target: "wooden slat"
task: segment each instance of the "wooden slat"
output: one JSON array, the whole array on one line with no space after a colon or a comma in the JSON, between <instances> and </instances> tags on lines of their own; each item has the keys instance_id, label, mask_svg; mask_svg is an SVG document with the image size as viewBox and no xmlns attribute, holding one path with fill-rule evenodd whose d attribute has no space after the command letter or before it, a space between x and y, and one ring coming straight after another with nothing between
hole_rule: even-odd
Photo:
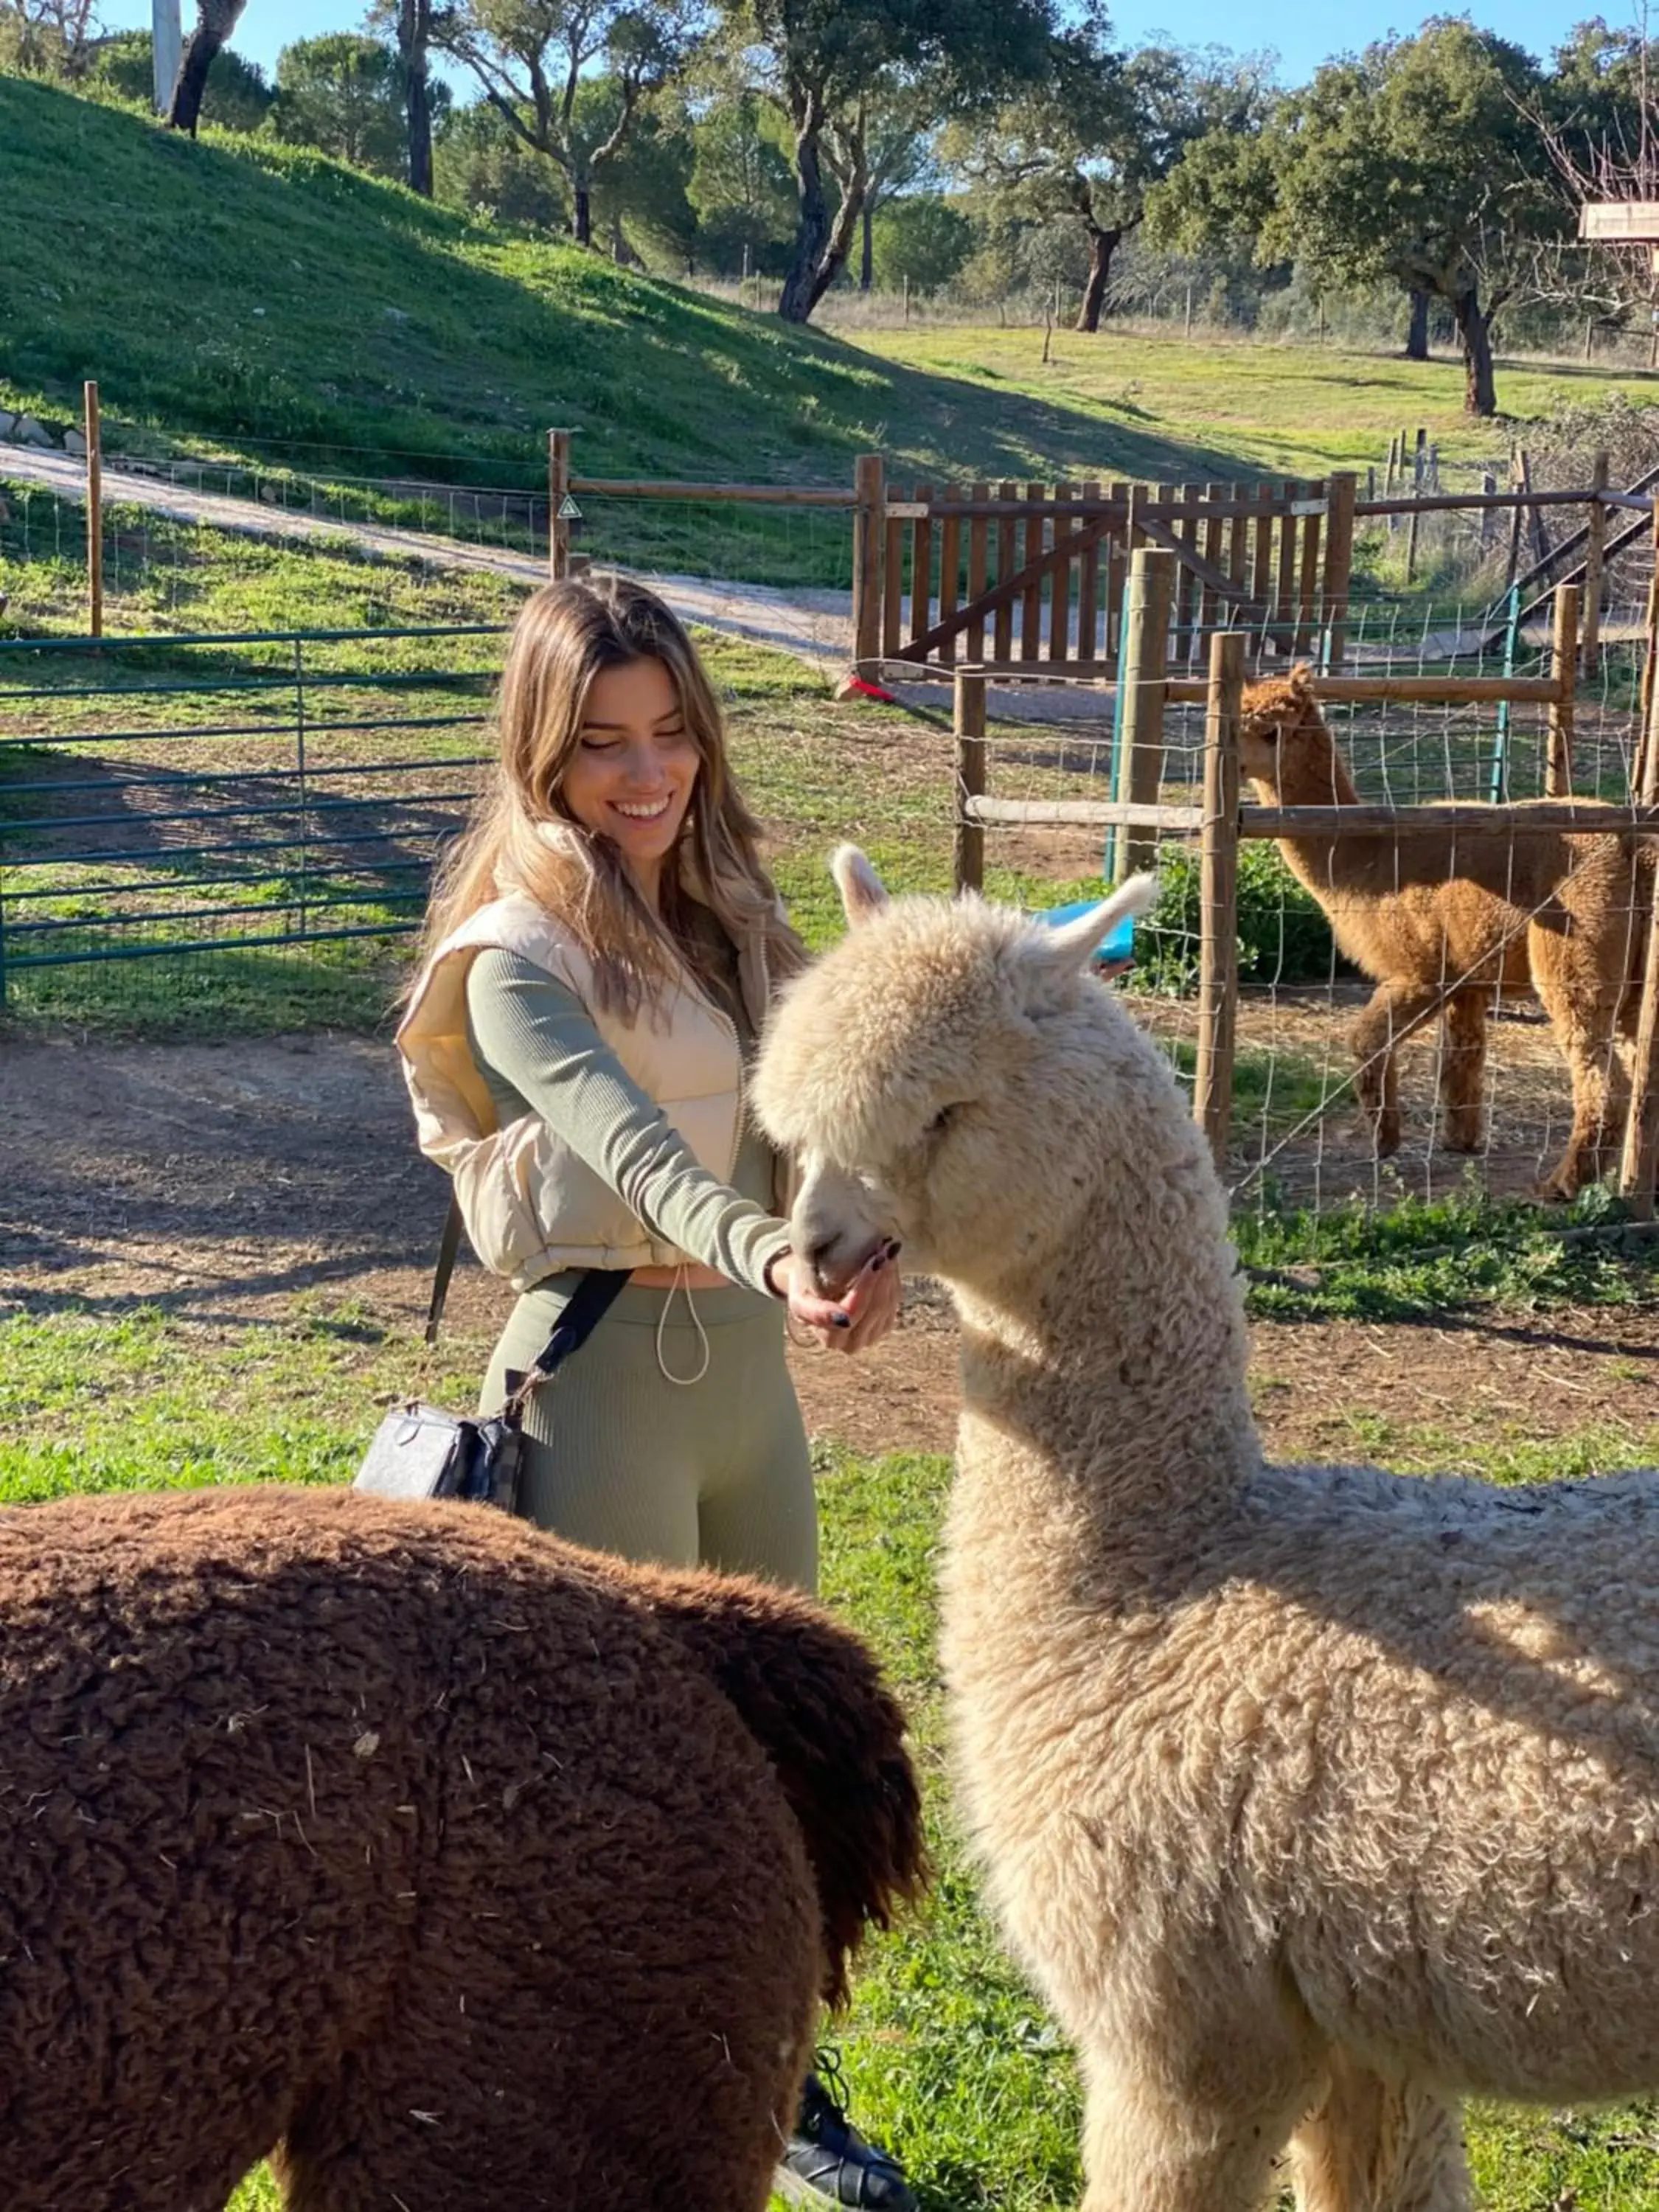
<instances>
[{"instance_id":1,"label":"wooden slat","mask_svg":"<svg viewBox=\"0 0 1659 2212\"><path fill-rule=\"evenodd\" d=\"M1075 657L1077 664L1091 665L1097 658L1097 618L1102 549L1098 543L1091 544L1081 556L1079 568L1078 623ZM1085 500L1098 496L1101 488L1098 481L1085 481L1080 489Z\"/></svg>"},{"instance_id":2,"label":"wooden slat","mask_svg":"<svg viewBox=\"0 0 1659 2212\"><path fill-rule=\"evenodd\" d=\"M1226 568L1230 582L1235 586L1230 607L1235 609L1248 599L1247 582L1251 520L1243 514L1232 517L1228 526L1230 543ZM1227 618L1230 623L1236 623L1236 614L1230 611Z\"/></svg>"},{"instance_id":3,"label":"wooden slat","mask_svg":"<svg viewBox=\"0 0 1659 2212\"><path fill-rule=\"evenodd\" d=\"M988 589L988 536L990 526L982 515L974 515L969 521L968 592L970 605L982 598ZM970 659L982 660L985 651L985 621L982 613L967 628L966 647ZM980 481L971 487L970 499L981 503L989 499L989 484Z\"/></svg>"},{"instance_id":4,"label":"wooden slat","mask_svg":"<svg viewBox=\"0 0 1659 2212\"><path fill-rule=\"evenodd\" d=\"M1018 564L1017 541L1018 526L1012 515L998 517L996 580L999 586L1014 573ZM1012 658L1013 609L1012 599L1004 599L995 607L993 651L996 660L1005 663ZM1018 483L1004 480L998 486L999 499L1003 501L1012 501L1018 496Z\"/></svg>"},{"instance_id":5,"label":"wooden slat","mask_svg":"<svg viewBox=\"0 0 1659 2212\"><path fill-rule=\"evenodd\" d=\"M1316 632L1318 617L1318 597L1321 577L1320 546L1322 532L1322 518L1316 512L1302 518L1298 566L1299 571L1296 646L1297 653L1309 653L1317 642ZM1310 486L1310 500L1323 500L1327 487L1322 479Z\"/></svg>"},{"instance_id":6,"label":"wooden slat","mask_svg":"<svg viewBox=\"0 0 1659 2212\"><path fill-rule=\"evenodd\" d=\"M1275 486L1265 481L1258 489L1258 512L1254 525L1249 595L1264 608L1271 611L1273 601L1273 575Z\"/></svg>"},{"instance_id":7,"label":"wooden slat","mask_svg":"<svg viewBox=\"0 0 1659 2212\"><path fill-rule=\"evenodd\" d=\"M1019 658L1032 663L1041 659L1042 592L1040 576L1033 579L1024 592L1022 608ZM1041 483L1027 483L1025 497L1034 510L1024 524L1024 565L1027 568L1040 559L1043 550L1044 519L1041 511L1046 489Z\"/></svg>"},{"instance_id":8,"label":"wooden slat","mask_svg":"<svg viewBox=\"0 0 1659 2212\"><path fill-rule=\"evenodd\" d=\"M1049 591L1048 636L1048 660L1051 666L1064 666L1070 650L1071 611L1075 562L1070 561L1051 571ZM1076 488L1068 483L1056 483L1053 489L1055 500L1069 500L1077 496ZM1060 526L1056 522L1055 532L1058 536Z\"/></svg>"},{"instance_id":9,"label":"wooden slat","mask_svg":"<svg viewBox=\"0 0 1659 2212\"><path fill-rule=\"evenodd\" d=\"M1296 559L1298 527L1289 507L1306 488L1294 480L1286 484L1287 502L1279 521L1277 575L1273 607L1273 627L1275 645L1279 652L1287 654L1294 651L1294 610L1296 604Z\"/></svg>"},{"instance_id":10,"label":"wooden slat","mask_svg":"<svg viewBox=\"0 0 1659 2212\"><path fill-rule=\"evenodd\" d=\"M1313 679L1314 696L1321 701L1352 702L1388 701L1402 703L1462 704L1502 702L1554 704L1560 699L1561 687L1554 678L1502 677L1474 678L1317 675ZM1168 687L1169 699L1176 703L1203 703L1206 695L1203 679L1189 677L1172 679Z\"/></svg>"},{"instance_id":11,"label":"wooden slat","mask_svg":"<svg viewBox=\"0 0 1659 2212\"><path fill-rule=\"evenodd\" d=\"M913 523L909 641L912 647L932 629L932 523L925 514ZM923 483L916 485L914 495L915 502L932 501L933 486Z\"/></svg>"},{"instance_id":12,"label":"wooden slat","mask_svg":"<svg viewBox=\"0 0 1659 2212\"><path fill-rule=\"evenodd\" d=\"M960 488L954 485L943 488L937 501L942 512L939 528L940 544L938 614L940 627L951 623L957 612L960 594L960 519L953 510L960 504ZM948 633L940 641L938 658L947 667L958 659L956 635Z\"/></svg>"},{"instance_id":13,"label":"wooden slat","mask_svg":"<svg viewBox=\"0 0 1659 2212\"><path fill-rule=\"evenodd\" d=\"M1052 547L1038 550L1032 560L986 594L979 611L988 616L1006 599L1027 597L1034 590L1040 592L1043 579L1054 567L1062 566L1081 554L1089 542L1103 535L1111 527L1110 514L1103 514L1091 523L1084 523L1070 532L1062 532ZM964 625L964 617L954 612L948 621L941 621L919 638L913 639L898 657L900 661L923 661L934 648L954 638ZM1040 657L1029 665L1035 671Z\"/></svg>"},{"instance_id":14,"label":"wooden slat","mask_svg":"<svg viewBox=\"0 0 1659 2212\"><path fill-rule=\"evenodd\" d=\"M1204 641L1194 651L1194 659L1207 661L1207 636L1218 624L1221 602L1213 585L1206 580L1203 582L1198 619ZM1212 512L1206 517L1201 526L1200 549L1203 559L1213 571L1220 569L1223 523L1219 515ZM1206 487L1206 498L1215 501L1226 493L1227 486L1212 483Z\"/></svg>"},{"instance_id":15,"label":"wooden slat","mask_svg":"<svg viewBox=\"0 0 1659 2212\"><path fill-rule=\"evenodd\" d=\"M903 557L906 526L902 520L889 518L885 526L883 586L883 653L889 655L896 654L902 642Z\"/></svg>"},{"instance_id":16,"label":"wooden slat","mask_svg":"<svg viewBox=\"0 0 1659 2212\"><path fill-rule=\"evenodd\" d=\"M1194 657L1194 640L1199 600L1196 577L1184 559L1177 563L1176 601L1176 658L1178 665L1190 665ZM1184 553L1197 553L1201 526L1190 514L1183 514L1176 526L1177 541ZM1200 487L1187 485L1181 487L1181 501L1187 505L1198 495Z\"/></svg>"},{"instance_id":17,"label":"wooden slat","mask_svg":"<svg viewBox=\"0 0 1659 2212\"><path fill-rule=\"evenodd\" d=\"M1659 805L1605 807L1565 803L1489 805L1474 801L1394 807L1382 805L1273 807L1243 804L1238 810L1239 835L1253 840L1430 831L1462 837L1498 838L1538 832L1604 836L1615 829L1659 831ZM1197 831L1202 824L1203 809L1192 805L1090 800L1013 800L978 798L963 805L967 817L989 826L1041 825L1100 827L1128 826Z\"/></svg>"},{"instance_id":18,"label":"wooden slat","mask_svg":"<svg viewBox=\"0 0 1659 2212\"><path fill-rule=\"evenodd\" d=\"M1115 480L1109 486L1109 496L1115 506L1120 503L1125 507L1125 521L1115 526L1107 545L1104 622L1105 644L1104 657L1116 664L1121 661L1123 595L1128 565L1127 509L1129 490L1127 482Z\"/></svg>"}]
</instances>

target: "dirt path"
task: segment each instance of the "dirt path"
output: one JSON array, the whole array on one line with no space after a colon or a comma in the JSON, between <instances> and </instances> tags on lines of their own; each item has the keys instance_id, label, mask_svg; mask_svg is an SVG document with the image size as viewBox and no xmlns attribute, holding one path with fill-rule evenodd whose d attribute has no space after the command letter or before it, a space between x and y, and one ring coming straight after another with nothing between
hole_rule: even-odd
<instances>
[{"instance_id":1,"label":"dirt path","mask_svg":"<svg viewBox=\"0 0 1659 2212\"><path fill-rule=\"evenodd\" d=\"M322 1036L209 1046L8 1042L0 1056L0 1308L121 1314L152 1304L230 1335L283 1317L301 1292L355 1299L380 1326L412 1327L423 1313L445 1194L441 1178L415 1154L402 1086L386 1043ZM1452 1464L1460 1442L1503 1431L1540 1440L1595 1425L1640 1431L1659 1419L1659 1313L1600 1311L1426 1325L1261 1325L1255 1332L1253 1380L1270 1450L1291 1456L1363 1457L1376 1424L1439 1431ZM942 1293L916 1283L895 1337L860 1361L811 1350L791 1354L810 1429L865 1450L951 1449L957 1406L954 1328ZM453 1293L450 1325L458 1330L493 1330L511 1297L502 1286L464 1265Z\"/></svg>"}]
</instances>

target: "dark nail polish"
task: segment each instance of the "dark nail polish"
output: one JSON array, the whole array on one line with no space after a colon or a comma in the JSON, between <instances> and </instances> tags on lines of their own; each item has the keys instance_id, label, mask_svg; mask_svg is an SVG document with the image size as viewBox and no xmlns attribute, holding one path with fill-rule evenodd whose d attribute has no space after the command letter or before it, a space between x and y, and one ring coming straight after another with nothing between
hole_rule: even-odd
<instances>
[{"instance_id":1,"label":"dark nail polish","mask_svg":"<svg viewBox=\"0 0 1659 2212\"><path fill-rule=\"evenodd\" d=\"M886 1247L886 1257L890 1260L895 1259L899 1255L902 1249L901 1242L896 1239L890 1239Z\"/></svg>"},{"instance_id":2,"label":"dark nail polish","mask_svg":"<svg viewBox=\"0 0 1659 2212\"><path fill-rule=\"evenodd\" d=\"M870 1273L878 1272L887 1265L890 1254L884 1250L873 1255L867 1264Z\"/></svg>"},{"instance_id":3,"label":"dark nail polish","mask_svg":"<svg viewBox=\"0 0 1659 2212\"><path fill-rule=\"evenodd\" d=\"M838 1312L832 1316L832 1326L843 1329L850 1328L852 1324L851 1317L845 1313Z\"/></svg>"}]
</instances>

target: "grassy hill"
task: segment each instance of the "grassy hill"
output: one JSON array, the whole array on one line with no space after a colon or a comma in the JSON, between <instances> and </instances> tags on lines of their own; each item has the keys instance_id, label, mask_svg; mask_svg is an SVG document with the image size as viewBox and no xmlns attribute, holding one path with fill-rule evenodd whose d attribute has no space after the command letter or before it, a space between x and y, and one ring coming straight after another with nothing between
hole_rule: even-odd
<instances>
[{"instance_id":1,"label":"grassy hill","mask_svg":"<svg viewBox=\"0 0 1659 2212\"><path fill-rule=\"evenodd\" d=\"M577 252L482 227L306 150L218 133L193 144L132 112L100 106L32 81L0 77L8 240L0 264L0 402L70 418L86 376L99 379L112 449L132 451L149 431L234 451L292 441L292 457L363 475L417 473L458 482L534 483L550 423L573 427L579 472L846 482L856 452L884 449L902 475L1187 477L1283 470L1302 474L1377 458L1397 424L1426 422L1448 451L1489 451L1502 435L1463 422L1458 368L1323 351L1059 333L1048 367L1031 331L911 330L841 338L799 330ZM1638 392L1652 380L1577 376L1566 368L1506 374L1505 404L1528 414L1618 382Z\"/></svg>"}]
</instances>

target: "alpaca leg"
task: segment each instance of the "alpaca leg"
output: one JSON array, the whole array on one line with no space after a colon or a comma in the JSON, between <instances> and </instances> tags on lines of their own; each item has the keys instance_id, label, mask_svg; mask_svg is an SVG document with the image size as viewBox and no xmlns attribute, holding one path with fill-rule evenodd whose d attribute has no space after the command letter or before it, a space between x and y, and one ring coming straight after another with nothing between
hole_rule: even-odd
<instances>
[{"instance_id":1,"label":"alpaca leg","mask_svg":"<svg viewBox=\"0 0 1659 2212\"><path fill-rule=\"evenodd\" d=\"M1622 1047L1621 1015L1626 988L1622 974L1603 975L1592 938L1544 933L1535 926L1532 933L1532 964L1534 981L1572 1080L1573 1121L1563 1154L1541 1184L1542 1195L1566 1200L1605 1173L1613 1163L1628 1099L1630 1056Z\"/></svg>"},{"instance_id":2,"label":"alpaca leg","mask_svg":"<svg viewBox=\"0 0 1659 2212\"><path fill-rule=\"evenodd\" d=\"M1382 981L1351 1030L1351 1042L1357 1063L1356 1091L1362 1114L1379 1156L1387 1157L1399 1149L1402 1127L1398 1098L1397 1046L1435 1012L1439 994L1402 977Z\"/></svg>"},{"instance_id":3,"label":"alpaca leg","mask_svg":"<svg viewBox=\"0 0 1659 2212\"><path fill-rule=\"evenodd\" d=\"M1340 2054L1334 2060L1328 2094L1297 2130L1291 2146L1298 2212L1467 2212L1473 2200L1458 2112L1419 2084L1388 2082L1368 2068Z\"/></svg>"},{"instance_id":4,"label":"alpaca leg","mask_svg":"<svg viewBox=\"0 0 1659 2212\"><path fill-rule=\"evenodd\" d=\"M1479 1152L1485 1139L1484 1079L1486 1042L1486 994L1478 989L1455 993L1444 1007L1441 1048L1440 1084L1443 1142L1448 1149L1460 1152Z\"/></svg>"},{"instance_id":5,"label":"alpaca leg","mask_svg":"<svg viewBox=\"0 0 1659 2212\"><path fill-rule=\"evenodd\" d=\"M1084 2159L1087 2182L1081 2212L1256 2212L1273 2169L1306 2101L1307 2084L1300 2065L1288 2064L1277 2079L1257 2061L1262 2054L1235 2050L1224 2057L1215 2053L1200 2070L1204 2087L1176 2087L1158 2068L1126 2063L1121 2051L1107 2063L1083 2057L1086 2079Z\"/></svg>"}]
</instances>

